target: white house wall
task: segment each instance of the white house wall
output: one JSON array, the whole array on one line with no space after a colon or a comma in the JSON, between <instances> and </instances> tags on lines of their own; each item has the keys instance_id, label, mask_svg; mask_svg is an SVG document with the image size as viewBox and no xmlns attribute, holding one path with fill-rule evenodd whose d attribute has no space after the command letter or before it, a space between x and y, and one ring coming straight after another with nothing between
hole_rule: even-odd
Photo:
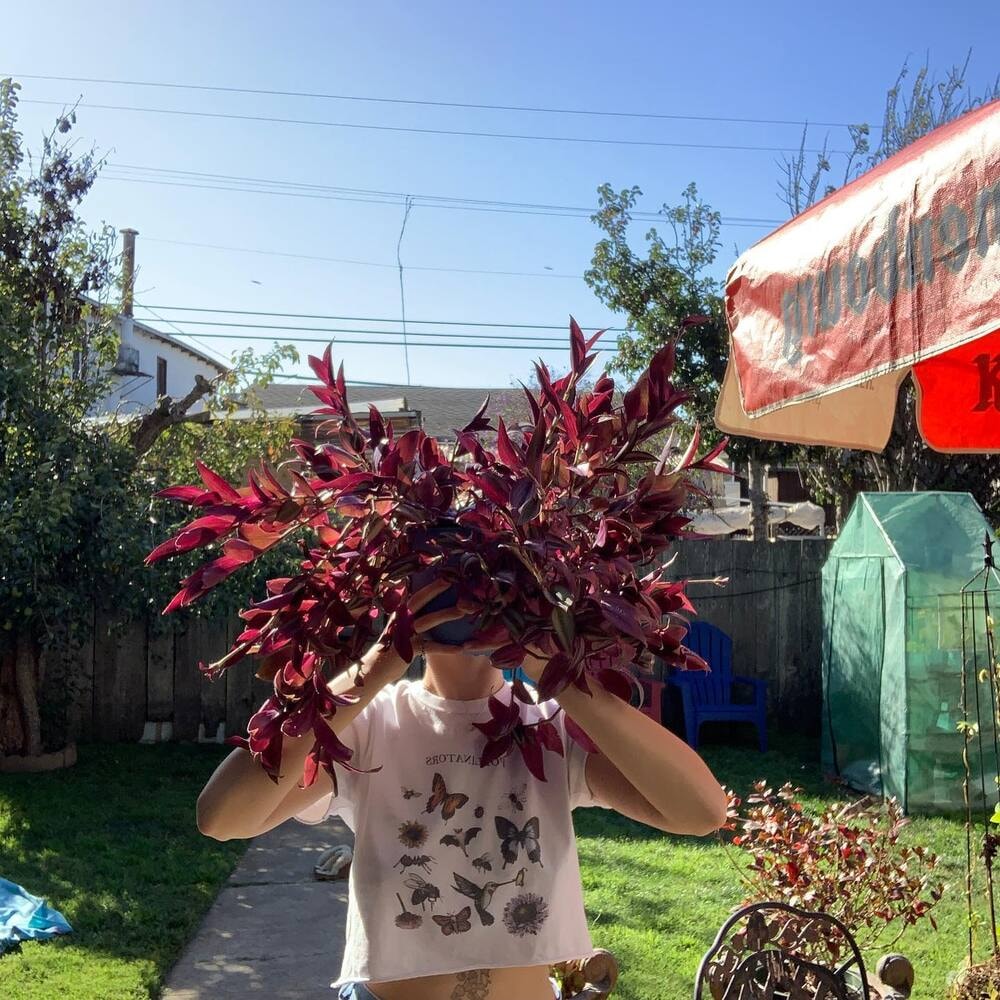
<instances>
[{"instance_id":1,"label":"white house wall","mask_svg":"<svg viewBox=\"0 0 1000 1000\"><path fill-rule=\"evenodd\" d=\"M139 352L139 369L145 375L119 377L117 388L95 408L95 413L113 412L117 407L122 414L149 411L156 402L156 380L157 358L161 357L167 360L166 393L176 399L184 396L194 387L196 373L210 380L219 374L218 368L177 347L148 335L141 328L135 327L131 343ZM200 400L188 411L193 413L205 409Z\"/></svg>"}]
</instances>

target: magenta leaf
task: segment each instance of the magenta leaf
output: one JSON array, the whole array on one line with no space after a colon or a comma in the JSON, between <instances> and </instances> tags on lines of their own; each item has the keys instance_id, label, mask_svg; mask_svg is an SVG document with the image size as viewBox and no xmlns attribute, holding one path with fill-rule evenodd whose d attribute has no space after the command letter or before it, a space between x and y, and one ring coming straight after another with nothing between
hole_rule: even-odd
<instances>
[{"instance_id":1,"label":"magenta leaf","mask_svg":"<svg viewBox=\"0 0 1000 1000\"><path fill-rule=\"evenodd\" d=\"M242 498L238 491L223 478L211 470L200 461L196 461L196 465L203 481L208 488L218 494L221 499L239 502Z\"/></svg>"},{"instance_id":2,"label":"magenta leaf","mask_svg":"<svg viewBox=\"0 0 1000 1000\"><path fill-rule=\"evenodd\" d=\"M535 729L522 726L515 736L515 740L519 747L524 761L530 773L540 781L545 781L544 763L543 759L542 746L536 734Z\"/></svg>"}]
</instances>

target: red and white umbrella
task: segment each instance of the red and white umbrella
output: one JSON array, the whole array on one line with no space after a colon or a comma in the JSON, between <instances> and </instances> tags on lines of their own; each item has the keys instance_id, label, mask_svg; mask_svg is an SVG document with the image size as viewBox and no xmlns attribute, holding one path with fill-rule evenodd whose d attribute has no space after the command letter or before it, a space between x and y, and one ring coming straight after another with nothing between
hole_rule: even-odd
<instances>
[{"instance_id":1,"label":"red and white umbrella","mask_svg":"<svg viewBox=\"0 0 1000 1000\"><path fill-rule=\"evenodd\" d=\"M917 386L919 430L929 446L942 452L1000 452L1000 101L993 101L930 133L776 230L745 253L732 268L726 282L726 309L731 338L730 360L716 412L718 426L727 432L752 437L880 451L889 439L900 382L911 372Z\"/></svg>"}]
</instances>

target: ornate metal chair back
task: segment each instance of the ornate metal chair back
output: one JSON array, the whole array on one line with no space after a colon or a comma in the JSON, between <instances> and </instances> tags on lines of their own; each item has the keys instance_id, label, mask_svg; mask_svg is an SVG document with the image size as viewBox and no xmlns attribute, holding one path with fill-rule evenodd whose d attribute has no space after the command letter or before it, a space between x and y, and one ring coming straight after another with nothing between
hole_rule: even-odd
<instances>
[{"instance_id":1,"label":"ornate metal chair back","mask_svg":"<svg viewBox=\"0 0 1000 1000\"><path fill-rule=\"evenodd\" d=\"M872 1000L862 956L849 930L837 919L825 913L805 911L780 902L763 902L744 907L726 920L699 966L693 1000Z\"/></svg>"}]
</instances>

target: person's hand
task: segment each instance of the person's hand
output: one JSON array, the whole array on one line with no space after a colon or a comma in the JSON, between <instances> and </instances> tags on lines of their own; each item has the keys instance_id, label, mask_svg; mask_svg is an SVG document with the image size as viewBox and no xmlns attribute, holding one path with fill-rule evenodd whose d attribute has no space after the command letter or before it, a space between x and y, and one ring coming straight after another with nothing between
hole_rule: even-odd
<instances>
[{"instance_id":1,"label":"person's hand","mask_svg":"<svg viewBox=\"0 0 1000 1000\"><path fill-rule=\"evenodd\" d=\"M468 611L457 607L447 608L421 615L416 614L451 585L445 581L437 579L412 594L408 603L409 609L414 615L414 646L422 651L435 645L422 639L425 633L439 625L465 617ZM391 618L380 638L362 660L362 676L374 673L382 675L388 683L401 679L410 665L398 653L387 634L392 622ZM456 647L440 647L452 650Z\"/></svg>"}]
</instances>

